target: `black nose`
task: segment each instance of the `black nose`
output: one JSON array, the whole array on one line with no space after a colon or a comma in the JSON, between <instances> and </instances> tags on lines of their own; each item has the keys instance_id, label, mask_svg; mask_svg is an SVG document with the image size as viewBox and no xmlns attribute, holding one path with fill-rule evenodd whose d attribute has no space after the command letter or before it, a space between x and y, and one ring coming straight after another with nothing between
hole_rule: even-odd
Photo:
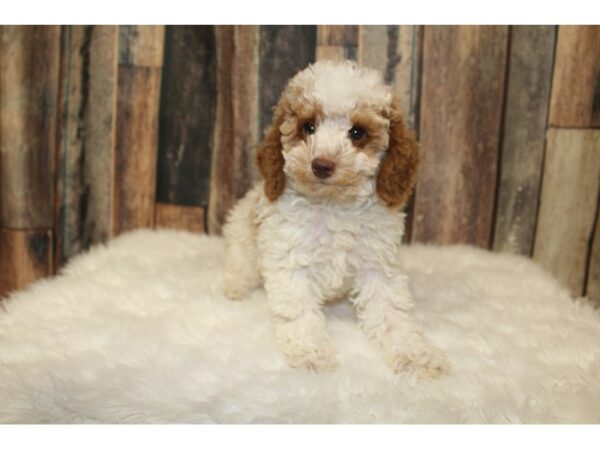
<instances>
[{"instance_id":1,"label":"black nose","mask_svg":"<svg viewBox=\"0 0 600 450\"><path fill-rule=\"evenodd\" d=\"M315 158L312 162L312 170L315 176L321 179L324 179L329 177L334 173L335 169L335 163L327 159L323 158Z\"/></svg>"}]
</instances>

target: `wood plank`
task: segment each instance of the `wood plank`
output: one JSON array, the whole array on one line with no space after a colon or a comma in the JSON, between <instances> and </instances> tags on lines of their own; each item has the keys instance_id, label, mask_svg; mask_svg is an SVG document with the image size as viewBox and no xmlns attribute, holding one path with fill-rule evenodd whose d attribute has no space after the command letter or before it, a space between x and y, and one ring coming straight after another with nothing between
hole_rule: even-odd
<instances>
[{"instance_id":1,"label":"wood plank","mask_svg":"<svg viewBox=\"0 0 600 450\"><path fill-rule=\"evenodd\" d=\"M271 121L273 114L273 109L289 79L299 71L315 60L317 26L296 26L272 25L260 27L260 46L259 91L260 131L264 130Z\"/></svg>"},{"instance_id":2,"label":"wood plank","mask_svg":"<svg viewBox=\"0 0 600 450\"><path fill-rule=\"evenodd\" d=\"M357 46L358 44L359 26L353 25L319 25L317 31L317 45L330 46Z\"/></svg>"},{"instance_id":3,"label":"wood plank","mask_svg":"<svg viewBox=\"0 0 600 450\"><path fill-rule=\"evenodd\" d=\"M550 114L550 124L554 127L569 127L573 128L586 127L600 127L600 26L574 26L560 25L558 33Z\"/></svg>"},{"instance_id":4,"label":"wood plank","mask_svg":"<svg viewBox=\"0 0 600 450\"><path fill-rule=\"evenodd\" d=\"M61 266L70 257L94 244L106 241L111 235L113 205L112 201L114 160L118 50L118 26L65 26L63 34L63 47L61 108L62 112L58 151L57 215L56 224L56 265Z\"/></svg>"},{"instance_id":5,"label":"wood plank","mask_svg":"<svg viewBox=\"0 0 600 450\"><path fill-rule=\"evenodd\" d=\"M498 198L496 208L496 219L493 246L494 250L530 256L532 252L542 172L546 128L552 72L552 65L556 30L556 26L512 26L511 31L511 38L505 112L504 117L501 159L499 171Z\"/></svg>"},{"instance_id":6,"label":"wood plank","mask_svg":"<svg viewBox=\"0 0 600 450\"><path fill-rule=\"evenodd\" d=\"M586 296L600 308L600 202L597 206L597 211L596 215L595 228L589 260L587 277L586 278Z\"/></svg>"},{"instance_id":7,"label":"wood plank","mask_svg":"<svg viewBox=\"0 0 600 450\"><path fill-rule=\"evenodd\" d=\"M357 51L359 31L359 26L351 25L319 25L317 28L317 37L316 60L334 60L338 61L345 60L357 60Z\"/></svg>"},{"instance_id":8,"label":"wood plank","mask_svg":"<svg viewBox=\"0 0 600 450\"><path fill-rule=\"evenodd\" d=\"M15 290L22 289L30 283L53 273L53 238L51 229L33 230L17 230L0 228L0 299Z\"/></svg>"},{"instance_id":9,"label":"wood plank","mask_svg":"<svg viewBox=\"0 0 600 450\"><path fill-rule=\"evenodd\" d=\"M212 165L210 183L210 197L208 211L208 226L211 233L219 234L226 215L237 199L244 195L257 178L254 162L254 149L258 139L258 78L259 56L259 26L217 26L217 76L218 82L216 111L213 141Z\"/></svg>"},{"instance_id":10,"label":"wood plank","mask_svg":"<svg viewBox=\"0 0 600 450\"><path fill-rule=\"evenodd\" d=\"M54 221L54 187L58 86L60 59L60 26L1 26L0 31L0 140L0 194L1 199L0 226L15 228L51 228Z\"/></svg>"},{"instance_id":11,"label":"wood plank","mask_svg":"<svg viewBox=\"0 0 600 450\"><path fill-rule=\"evenodd\" d=\"M164 26L138 26L131 29L123 29L120 33L120 60L118 78L117 126L115 160L115 178L113 228L114 233L118 233L136 228L153 226L156 185L156 164L158 141L158 116L164 37Z\"/></svg>"},{"instance_id":12,"label":"wood plank","mask_svg":"<svg viewBox=\"0 0 600 450\"><path fill-rule=\"evenodd\" d=\"M162 79L159 127L159 142L156 202L192 206L207 206L209 198L209 191L214 113L216 98L216 61L215 26L168 26L166 31L165 46L165 58Z\"/></svg>"},{"instance_id":13,"label":"wood plank","mask_svg":"<svg viewBox=\"0 0 600 450\"><path fill-rule=\"evenodd\" d=\"M160 68L163 64L163 53L165 30L165 26L133 25L119 26L119 61L120 65L129 65Z\"/></svg>"},{"instance_id":14,"label":"wood plank","mask_svg":"<svg viewBox=\"0 0 600 450\"><path fill-rule=\"evenodd\" d=\"M158 108L161 70L151 67L132 67L119 67L116 156L114 200L113 231L116 234L132 229L153 226L155 195L156 167L156 156L158 140Z\"/></svg>"},{"instance_id":15,"label":"wood plank","mask_svg":"<svg viewBox=\"0 0 600 450\"><path fill-rule=\"evenodd\" d=\"M205 219L205 209L201 207L185 206L161 203L156 203L155 212L155 228L167 228L183 230L198 233L204 233L205 229L204 225Z\"/></svg>"},{"instance_id":16,"label":"wood plank","mask_svg":"<svg viewBox=\"0 0 600 450\"><path fill-rule=\"evenodd\" d=\"M372 26L360 26L358 53L358 60L359 64L378 70L382 73L385 82L391 85L398 99L410 126L417 129L418 121L419 88L421 65L421 43L422 27L410 25Z\"/></svg>"},{"instance_id":17,"label":"wood plank","mask_svg":"<svg viewBox=\"0 0 600 450\"><path fill-rule=\"evenodd\" d=\"M583 293L589 244L593 232L600 186L600 130L549 129L548 133L541 195L533 258L554 275L568 288L573 296L579 296Z\"/></svg>"},{"instance_id":18,"label":"wood plank","mask_svg":"<svg viewBox=\"0 0 600 450\"><path fill-rule=\"evenodd\" d=\"M380 71L386 83L392 86L394 92L405 114L406 119L410 127L418 133L418 120L419 86L420 81L422 26L405 25L375 26L360 26L358 46L358 63ZM412 236L412 226L414 214L414 193L410 198L405 208L406 216L404 242L411 242Z\"/></svg>"},{"instance_id":19,"label":"wood plank","mask_svg":"<svg viewBox=\"0 0 600 450\"><path fill-rule=\"evenodd\" d=\"M431 26L424 29L423 80L420 120L421 160L415 198L415 214L413 226L413 240L443 244L458 243L470 243L486 248L490 245L495 196L500 126L504 91L504 80L507 49L508 26Z\"/></svg>"}]
</instances>

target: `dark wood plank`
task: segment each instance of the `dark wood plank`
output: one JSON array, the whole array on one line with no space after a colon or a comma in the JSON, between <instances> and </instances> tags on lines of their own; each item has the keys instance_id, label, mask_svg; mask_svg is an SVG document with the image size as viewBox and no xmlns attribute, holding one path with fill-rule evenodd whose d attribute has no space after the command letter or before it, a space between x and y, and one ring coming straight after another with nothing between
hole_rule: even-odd
<instances>
[{"instance_id":1,"label":"dark wood plank","mask_svg":"<svg viewBox=\"0 0 600 450\"><path fill-rule=\"evenodd\" d=\"M217 46L218 76L217 103L214 130L210 194L208 213L208 227L210 233L220 233L226 215L237 199L244 195L256 178L254 167L254 149L258 139L258 70L259 26L217 26Z\"/></svg>"},{"instance_id":2,"label":"dark wood plank","mask_svg":"<svg viewBox=\"0 0 600 450\"><path fill-rule=\"evenodd\" d=\"M53 273L53 247L52 230L48 229L36 230L17 230L0 228L0 299L13 291L24 288L30 283Z\"/></svg>"},{"instance_id":3,"label":"dark wood plank","mask_svg":"<svg viewBox=\"0 0 600 450\"><path fill-rule=\"evenodd\" d=\"M12 228L51 228L54 221L54 189L58 84L60 60L60 26L1 26L0 31L0 195L0 226Z\"/></svg>"},{"instance_id":4,"label":"dark wood plank","mask_svg":"<svg viewBox=\"0 0 600 450\"><path fill-rule=\"evenodd\" d=\"M490 246L496 185L499 137L504 90L504 80L507 49L508 26L427 26L424 32L423 79L420 119L421 161L416 190L413 230L413 240L446 244L461 242L486 247Z\"/></svg>"},{"instance_id":5,"label":"dark wood plank","mask_svg":"<svg viewBox=\"0 0 600 450\"><path fill-rule=\"evenodd\" d=\"M573 128L586 127L600 127L600 26L566 26L560 25L558 33L551 100L550 117L550 124L554 127L569 127Z\"/></svg>"},{"instance_id":6,"label":"dark wood plank","mask_svg":"<svg viewBox=\"0 0 600 450\"><path fill-rule=\"evenodd\" d=\"M156 188L156 165L158 141L158 117L161 76L161 70L164 42L164 26L137 26L132 28L124 28L120 30L120 60L118 78L117 126L115 160L115 174L113 232L118 233L136 228L153 226Z\"/></svg>"},{"instance_id":7,"label":"dark wood plank","mask_svg":"<svg viewBox=\"0 0 600 450\"><path fill-rule=\"evenodd\" d=\"M65 26L63 34L61 97L61 119L58 151L57 216L55 229L56 239L56 266L64 264L68 258L97 243L106 241L112 234L112 201L115 135L118 50L118 26Z\"/></svg>"},{"instance_id":8,"label":"dark wood plank","mask_svg":"<svg viewBox=\"0 0 600 450\"><path fill-rule=\"evenodd\" d=\"M315 60L317 26L296 26L270 25L260 27L260 67L259 72L260 128L262 132L272 120L273 110L289 78Z\"/></svg>"},{"instance_id":9,"label":"dark wood plank","mask_svg":"<svg viewBox=\"0 0 600 450\"><path fill-rule=\"evenodd\" d=\"M589 247L593 232L600 187L600 130L549 129L548 133L541 195L533 257L538 262L568 288L573 296L579 296L583 294Z\"/></svg>"},{"instance_id":10,"label":"dark wood plank","mask_svg":"<svg viewBox=\"0 0 600 450\"><path fill-rule=\"evenodd\" d=\"M162 80L160 113L157 188L156 198L158 202L192 206L204 206L208 205L211 162L211 155L216 96L216 63L215 26L168 26L166 31L165 46L165 59Z\"/></svg>"},{"instance_id":11,"label":"dark wood plank","mask_svg":"<svg viewBox=\"0 0 600 450\"><path fill-rule=\"evenodd\" d=\"M598 307L600 307L600 203L598 203L597 208L595 227L593 239L591 247L586 280L586 296Z\"/></svg>"},{"instance_id":12,"label":"dark wood plank","mask_svg":"<svg viewBox=\"0 0 600 450\"><path fill-rule=\"evenodd\" d=\"M155 210L155 228L165 228L176 229L198 233L205 233L205 209L201 207L175 205L162 203L156 203Z\"/></svg>"},{"instance_id":13,"label":"dark wood plank","mask_svg":"<svg viewBox=\"0 0 600 450\"><path fill-rule=\"evenodd\" d=\"M512 26L511 36L508 77L502 141L501 162L499 172L498 194L493 248L497 251L509 252L530 256L533 249L534 236L542 171L546 128L552 72L552 67L556 30L556 26Z\"/></svg>"}]
</instances>

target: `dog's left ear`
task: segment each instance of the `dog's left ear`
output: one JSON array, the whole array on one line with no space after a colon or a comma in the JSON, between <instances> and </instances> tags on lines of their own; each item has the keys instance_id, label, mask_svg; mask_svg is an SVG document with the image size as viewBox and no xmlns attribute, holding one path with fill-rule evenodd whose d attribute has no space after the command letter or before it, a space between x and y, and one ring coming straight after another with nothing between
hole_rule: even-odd
<instances>
[{"instance_id":1,"label":"dog's left ear","mask_svg":"<svg viewBox=\"0 0 600 450\"><path fill-rule=\"evenodd\" d=\"M389 132L389 146L380 164L376 182L376 191L380 198L390 207L400 207L406 203L415 185L419 160L418 145L415 134L406 125L396 100L394 98L389 114L390 127Z\"/></svg>"}]
</instances>

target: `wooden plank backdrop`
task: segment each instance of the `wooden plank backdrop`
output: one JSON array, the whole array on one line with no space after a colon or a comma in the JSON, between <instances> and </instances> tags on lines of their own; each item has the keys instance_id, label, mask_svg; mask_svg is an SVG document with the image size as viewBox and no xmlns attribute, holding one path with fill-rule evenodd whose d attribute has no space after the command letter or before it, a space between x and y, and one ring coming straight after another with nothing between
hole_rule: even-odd
<instances>
[{"instance_id":1,"label":"wooden plank backdrop","mask_svg":"<svg viewBox=\"0 0 600 450\"><path fill-rule=\"evenodd\" d=\"M312 61L349 59L379 70L392 88L421 142L422 160L416 190L407 207L407 242L462 243L534 257L576 296L586 295L600 305L600 44L600 26L425 26L398 25L230 26L1 26L0 35L0 296L57 271L74 255L121 232L141 227L170 227L197 232L220 233L227 212L257 179L253 152L272 116L272 111L288 79Z\"/></svg>"}]
</instances>

